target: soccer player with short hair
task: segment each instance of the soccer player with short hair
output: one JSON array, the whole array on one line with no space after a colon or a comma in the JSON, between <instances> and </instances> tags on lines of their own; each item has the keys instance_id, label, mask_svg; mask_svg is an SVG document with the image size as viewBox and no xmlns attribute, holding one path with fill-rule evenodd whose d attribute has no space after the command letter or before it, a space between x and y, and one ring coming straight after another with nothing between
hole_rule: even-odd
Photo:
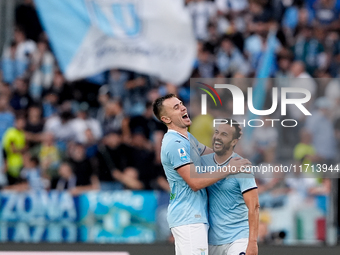
<instances>
[{"instance_id":1,"label":"soccer player with short hair","mask_svg":"<svg viewBox=\"0 0 340 255\"><path fill-rule=\"evenodd\" d=\"M208 211L210 228L208 233L209 247L209 255L257 255L258 251L257 242L259 218L259 204L257 188L253 174L238 173L233 175L230 175L207 188L208 198ZM233 151L239 139L240 135L240 128L236 121L228 120L228 124L220 124L216 126L212 141L214 153L202 156L202 167L227 167L233 158L240 156Z\"/></svg>"},{"instance_id":2,"label":"soccer player with short hair","mask_svg":"<svg viewBox=\"0 0 340 255\"><path fill-rule=\"evenodd\" d=\"M168 209L168 222L175 240L176 255L208 255L208 242L207 237L208 227L207 200L206 187L226 177L229 173L222 173L221 175L212 177L209 173L204 174L200 174L200 178L193 178L190 175L190 164L201 167L201 155L214 152L200 143L186 129L192 124L186 108L183 104L174 94L169 94L156 100L153 105L153 110L156 117L168 127L168 131L164 136L162 143L161 154L161 161L171 189L170 202ZM233 159L229 162L238 169L250 163L247 159ZM203 178L208 176L210 178Z\"/></svg>"}]
</instances>

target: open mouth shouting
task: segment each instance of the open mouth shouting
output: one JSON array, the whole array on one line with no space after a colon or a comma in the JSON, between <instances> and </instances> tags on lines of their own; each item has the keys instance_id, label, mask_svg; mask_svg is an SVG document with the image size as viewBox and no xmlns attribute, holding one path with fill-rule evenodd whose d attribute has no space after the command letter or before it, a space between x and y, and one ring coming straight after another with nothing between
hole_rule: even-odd
<instances>
[{"instance_id":1,"label":"open mouth shouting","mask_svg":"<svg viewBox=\"0 0 340 255\"><path fill-rule=\"evenodd\" d=\"M187 113L186 113L182 115L182 119L186 120L190 118L189 117Z\"/></svg>"},{"instance_id":2,"label":"open mouth shouting","mask_svg":"<svg viewBox=\"0 0 340 255\"><path fill-rule=\"evenodd\" d=\"M214 144L215 149L219 149L223 147L223 143L219 141L216 141L215 139L213 146Z\"/></svg>"}]
</instances>

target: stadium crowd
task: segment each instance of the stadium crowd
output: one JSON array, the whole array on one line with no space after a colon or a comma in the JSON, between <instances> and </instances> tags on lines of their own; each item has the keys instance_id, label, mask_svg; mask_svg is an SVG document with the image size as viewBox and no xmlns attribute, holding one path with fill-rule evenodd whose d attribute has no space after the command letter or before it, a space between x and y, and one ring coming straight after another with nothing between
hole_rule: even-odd
<instances>
[{"instance_id":1,"label":"stadium crowd","mask_svg":"<svg viewBox=\"0 0 340 255\"><path fill-rule=\"evenodd\" d=\"M165 127L155 119L152 113L152 103L157 97L170 93L176 93L188 106L190 98L190 83L172 84L161 81L154 77L126 70L113 69L89 78L71 83L65 80L50 47L48 39L41 26L32 0L26 0L16 8L13 40L5 47L1 58L0 107L0 134L2 150L0 165L2 171L0 183L2 188L11 190L48 189L67 190L76 195L88 190L147 189L170 190L160 163L160 148L163 135L166 131ZM304 162L333 164L339 162L338 148L340 144L340 85L339 81L340 71L340 0L334 0L187 0L186 5L192 17L194 32L198 41L197 56L191 77L198 78L224 77L234 79L254 78L267 47L267 37L271 30L276 32L275 54L276 58L270 75L274 80L273 86L285 86L283 78L304 78L303 86L311 92L312 99L307 107L316 114L306 120L294 109L288 112L289 116L299 120L299 128L289 131L278 128L267 127L254 131L252 138L252 151L243 153L256 164L277 164L288 159ZM330 190L329 179L292 179L284 180L279 177L263 178L257 179L262 198L261 207L278 207L282 201L278 194L297 193L303 198L317 194L328 194ZM263 217L262 237L264 242L266 237L265 217ZM272 192L276 196L267 196Z\"/></svg>"}]
</instances>

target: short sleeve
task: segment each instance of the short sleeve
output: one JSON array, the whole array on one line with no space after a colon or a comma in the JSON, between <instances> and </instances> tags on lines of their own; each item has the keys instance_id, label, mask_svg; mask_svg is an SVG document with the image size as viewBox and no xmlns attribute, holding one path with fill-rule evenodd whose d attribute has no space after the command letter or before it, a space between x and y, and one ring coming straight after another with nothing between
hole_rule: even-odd
<instances>
[{"instance_id":1,"label":"short sleeve","mask_svg":"<svg viewBox=\"0 0 340 255\"><path fill-rule=\"evenodd\" d=\"M170 164L172 165L175 170L176 170L182 166L192 163L190 156L190 148L189 148L182 143L178 143L174 141L167 146L167 155L169 159Z\"/></svg>"},{"instance_id":2,"label":"short sleeve","mask_svg":"<svg viewBox=\"0 0 340 255\"><path fill-rule=\"evenodd\" d=\"M197 148L200 155L200 156L203 155L204 152L206 148L206 146L198 141L193 135L190 135L190 140L192 140L192 142Z\"/></svg>"},{"instance_id":3,"label":"short sleeve","mask_svg":"<svg viewBox=\"0 0 340 255\"><path fill-rule=\"evenodd\" d=\"M240 189L242 193L243 194L248 191L254 189L258 188L257 187L254 176L252 174L248 174L242 173L237 175L236 180L238 181L240 188Z\"/></svg>"}]
</instances>

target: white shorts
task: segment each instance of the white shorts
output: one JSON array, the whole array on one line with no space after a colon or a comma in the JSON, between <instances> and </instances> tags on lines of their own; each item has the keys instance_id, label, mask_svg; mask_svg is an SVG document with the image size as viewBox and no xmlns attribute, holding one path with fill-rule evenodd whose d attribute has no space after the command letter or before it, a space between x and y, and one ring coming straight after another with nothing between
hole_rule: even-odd
<instances>
[{"instance_id":1,"label":"white shorts","mask_svg":"<svg viewBox=\"0 0 340 255\"><path fill-rule=\"evenodd\" d=\"M174 237L175 241L175 251L176 255L208 255L208 225L203 223L198 223L196 224L192 224L171 228L171 231Z\"/></svg>"},{"instance_id":2,"label":"white shorts","mask_svg":"<svg viewBox=\"0 0 340 255\"><path fill-rule=\"evenodd\" d=\"M244 239L239 239L233 242L233 243L222 245L209 245L209 255L245 255L246 250L248 245L248 238L242 238Z\"/></svg>"}]
</instances>

